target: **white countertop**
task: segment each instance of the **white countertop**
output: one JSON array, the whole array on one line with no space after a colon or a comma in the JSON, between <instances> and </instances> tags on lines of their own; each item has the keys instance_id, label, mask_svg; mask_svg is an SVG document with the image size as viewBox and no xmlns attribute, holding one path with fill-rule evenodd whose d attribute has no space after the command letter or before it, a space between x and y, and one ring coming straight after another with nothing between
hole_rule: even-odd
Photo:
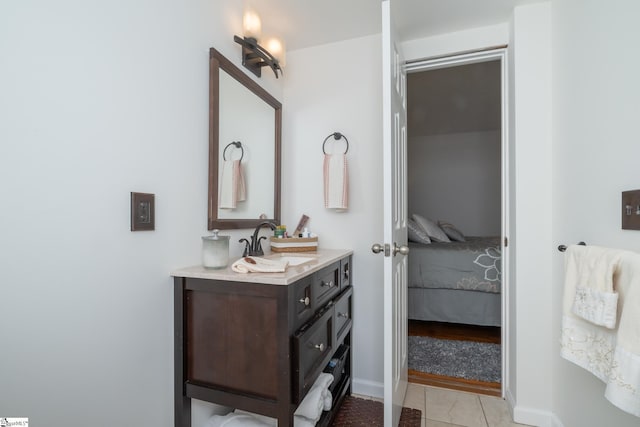
<instances>
[{"instance_id":1,"label":"white countertop","mask_svg":"<svg viewBox=\"0 0 640 427\"><path fill-rule=\"evenodd\" d=\"M353 250L335 249L319 249L318 251L312 252L278 253L271 253L264 256L264 258L271 259L277 259L281 257L292 257L314 258L311 260L299 265L294 266L290 265L284 273L238 273L231 270L231 266L238 258L230 259L229 264L225 269L209 269L199 265L176 270L171 272L171 276L176 277L194 278L227 281L268 284L273 285L288 285L295 282L300 279L313 273L344 257L352 254Z\"/></svg>"}]
</instances>

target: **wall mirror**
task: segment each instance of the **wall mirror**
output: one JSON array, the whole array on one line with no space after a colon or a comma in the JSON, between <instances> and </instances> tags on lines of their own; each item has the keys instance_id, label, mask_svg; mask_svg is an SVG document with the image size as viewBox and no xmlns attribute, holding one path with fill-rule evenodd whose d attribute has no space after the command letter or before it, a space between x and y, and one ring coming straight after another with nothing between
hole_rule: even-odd
<instances>
[{"instance_id":1,"label":"wall mirror","mask_svg":"<svg viewBox=\"0 0 640 427\"><path fill-rule=\"evenodd\" d=\"M281 103L272 96L215 49L210 48L209 138L208 215L208 229L226 229L253 228L263 221L269 220L280 224L281 127L282 111Z\"/></svg>"}]
</instances>

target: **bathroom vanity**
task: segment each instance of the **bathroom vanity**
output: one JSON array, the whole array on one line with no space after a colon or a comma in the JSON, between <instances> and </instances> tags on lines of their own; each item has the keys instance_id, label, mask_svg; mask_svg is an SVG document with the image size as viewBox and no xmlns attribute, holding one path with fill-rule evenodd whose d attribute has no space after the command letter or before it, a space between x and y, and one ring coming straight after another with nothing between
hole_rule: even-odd
<instances>
[{"instance_id":1,"label":"bathroom vanity","mask_svg":"<svg viewBox=\"0 0 640 427\"><path fill-rule=\"evenodd\" d=\"M331 411L325 412L317 425L324 426L329 424L345 395L351 393L351 337L353 292L351 284L352 250L320 250L316 252L293 254L275 254L266 258L286 257L291 261L286 273L235 273L231 269L209 270L199 266L174 271L175 337L175 427L191 427L191 398L197 399L276 418L280 427L293 426L293 413L320 374L335 356L341 360L332 388L334 404Z\"/></svg>"}]
</instances>

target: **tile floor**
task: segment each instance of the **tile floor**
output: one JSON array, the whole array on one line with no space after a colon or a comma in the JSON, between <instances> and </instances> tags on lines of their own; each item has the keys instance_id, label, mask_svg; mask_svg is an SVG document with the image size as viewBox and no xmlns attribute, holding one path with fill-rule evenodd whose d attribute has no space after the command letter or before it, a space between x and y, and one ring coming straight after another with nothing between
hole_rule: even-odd
<instances>
[{"instance_id":1,"label":"tile floor","mask_svg":"<svg viewBox=\"0 0 640 427\"><path fill-rule=\"evenodd\" d=\"M405 397L404 406L422 411L422 427L516 427L525 425L513 422L506 403L502 398L427 386L410 383Z\"/></svg>"}]
</instances>

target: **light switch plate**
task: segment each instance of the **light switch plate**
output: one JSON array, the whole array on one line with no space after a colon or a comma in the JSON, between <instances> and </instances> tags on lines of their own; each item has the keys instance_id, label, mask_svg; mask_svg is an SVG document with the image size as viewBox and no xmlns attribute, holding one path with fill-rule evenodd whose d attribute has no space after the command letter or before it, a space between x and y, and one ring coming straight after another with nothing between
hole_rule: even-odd
<instances>
[{"instance_id":1,"label":"light switch plate","mask_svg":"<svg viewBox=\"0 0 640 427\"><path fill-rule=\"evenodd\" d=\"M622 229L633 230L640 230L640 190L633 190L631 191L626 191L622 192Z\"/></svg>"},{"instance_id":2,"label":"light switch plate","mask_svg":"<svg viewBox=\"0 0 640 427\"><path fill-rule=\"evenodd\" d=\"M131 231L135 231L154 230L155 226L155 195L150 193L141 193L131 192Z\"/></svg>"}]
</instances>

